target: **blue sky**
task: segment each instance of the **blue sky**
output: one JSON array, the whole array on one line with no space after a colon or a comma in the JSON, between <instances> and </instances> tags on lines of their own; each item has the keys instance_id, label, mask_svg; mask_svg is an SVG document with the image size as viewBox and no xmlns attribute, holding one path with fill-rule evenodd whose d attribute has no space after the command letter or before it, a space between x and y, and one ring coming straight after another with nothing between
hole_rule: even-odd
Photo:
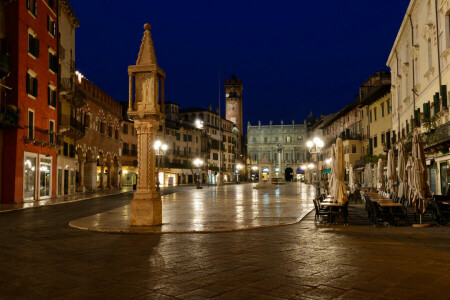
<instances>
[{"instance_id":1,"label":"blue sky","mask_svg":"<svg viewBox=\"0 0 450 300\"><path fill-rule=\"evenodd\" d=\"M135 64L143 31L143 24L149 22L152 26L152 34L159 66L166 72L165 99L179 104L181 108L195 106L207 108L209 104L218 106L219 70L222 78L222 93L224 79L234 74L243 80L244 89L243 96L244 121L268 123L272 119L274 123L295 121L302 122L311 111L316 114L329 114L337 111L353 100L360 84L376 71L386 69L386 61L409 3L405 0L388 0L256 1L219 0L161 1L146 0L114 1L71 0L71 4L80 22L80 26L76 32L76 56L77 68L89 79L119 101L127 101L128 85L127 66Z\"/></svg>"}]
</instances>

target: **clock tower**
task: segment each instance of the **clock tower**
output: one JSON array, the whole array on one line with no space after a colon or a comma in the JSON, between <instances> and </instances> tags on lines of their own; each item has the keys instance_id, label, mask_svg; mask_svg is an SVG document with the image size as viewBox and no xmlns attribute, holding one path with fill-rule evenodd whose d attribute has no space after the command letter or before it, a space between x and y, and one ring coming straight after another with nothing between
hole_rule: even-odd
<instances>
[{"instance_id":1,"label":"clock tower","mask_svg":"<svg viewBox=\"0 0 450 300\"><path fill-rule=\"evenodd\" d=\"M242 146L243 124L242 99L242 93L243 89L242 84L242 79L237 79L236 75L233 74L229 80L227 79L225 80L226 114L226 119L234 123L236 126L235 130L233 130L237 136L239 154L242 154Z\"/></svg>"}]
</instances>

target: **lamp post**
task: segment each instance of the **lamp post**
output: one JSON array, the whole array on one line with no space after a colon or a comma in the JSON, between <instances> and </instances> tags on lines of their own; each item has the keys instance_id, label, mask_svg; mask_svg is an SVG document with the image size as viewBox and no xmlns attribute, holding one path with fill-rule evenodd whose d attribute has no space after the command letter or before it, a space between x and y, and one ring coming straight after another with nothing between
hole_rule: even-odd
<instances>
[{"instance_id":1,"label":"lamp post","mask_svg":"<svg viewBox=\"0 0 450 300\"><path fill-rule=\"evenodd\" d=\"M320 138L316 137L314 137L313 140L308 141L307 144L306 144L311 154L316 154L317 156L317 171L318 169L318 154L322 152L322 149L324 145L324 143ZM318 181L320 178L319 176ZM310 169L312 169L311 167Z\"/></svg>"},{"instance_id":2,"label":"lamp post","mask_svg":"<svg viewBox=\"0 0 450 300\"><path fill-rule=\"evenodd\" d=\"M240 164L237 164L236 167L236 175L237 173L236 181L237 185L239 182L239 173L242 169L244 167Z\"/></svg>"},{"instance_id":3,"label":"lamp post","mask_svg":"<svg viewBox=\"0 0 450 300\"><path fill-rule=\"evenodd\" d=\"M201 170L200 168L203 164L203 160L202 160L198 158L196 159L195 159L193 163L194 163L195 166L199 169L198 171L199 175L198 173L197 185L197 189L201 189L202 187L200 185L200 180Z\"/></svg>"},{"instance_id":4,"label":"lamp post","mask_svg":"<svg viewBox=\"0 0 450 300\"><path fill-rule=\"evenodd\" d=\"M168 147L167 145L162 143L162 142L158 140L154 142L155 156L156 154L157 172L156 189L160 194L160 188L159 173L159 169L161 157L165 155Z\"/></svg>"}]
</instances>

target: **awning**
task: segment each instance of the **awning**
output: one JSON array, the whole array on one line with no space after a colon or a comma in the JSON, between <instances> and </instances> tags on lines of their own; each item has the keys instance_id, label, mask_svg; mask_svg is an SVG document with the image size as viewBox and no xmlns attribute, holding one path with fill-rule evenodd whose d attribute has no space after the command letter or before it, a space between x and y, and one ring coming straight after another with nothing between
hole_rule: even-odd
<instances>
[{"instance_id":1,"label":"awning","mask_svg":"<svg viewBox=\"0 0 450 300\"><path fill-rule=\"evenodd\" d=\"M329 168L325 170L321 173L326 174L330 174L331 172L331 168Z\"/></svg>"}]
</instances>

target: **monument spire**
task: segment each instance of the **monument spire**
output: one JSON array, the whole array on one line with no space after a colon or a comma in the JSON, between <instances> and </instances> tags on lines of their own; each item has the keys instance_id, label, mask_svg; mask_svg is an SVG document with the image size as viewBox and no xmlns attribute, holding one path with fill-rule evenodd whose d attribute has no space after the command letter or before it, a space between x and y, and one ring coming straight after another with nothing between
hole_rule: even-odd
<instances>
[{"instance_id":1,"label":"monument spire","mask_svg":"<svg viewBox=\"0 0 450 300\"><path fill-rule=\"evenodd\" d=\"M142 40L136 63L136 65L157 65L156 57L154 48L153 43L150 32L151 26L150 24L146 23L144 26L145 31Z\"/></svg>"}]
</instances>

